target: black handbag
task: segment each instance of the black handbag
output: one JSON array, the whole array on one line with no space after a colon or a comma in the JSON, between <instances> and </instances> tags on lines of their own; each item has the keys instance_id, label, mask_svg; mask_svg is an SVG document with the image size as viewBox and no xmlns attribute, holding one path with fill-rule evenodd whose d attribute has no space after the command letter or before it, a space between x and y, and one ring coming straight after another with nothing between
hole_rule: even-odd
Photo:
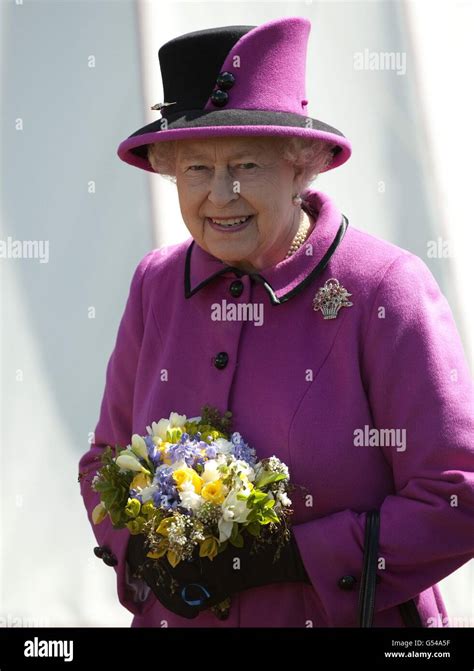
<instances>
[{"instance_id":1,"label":"black handbag","mask_svg":"<svg viewBox=\"0 0 474 671\"><path fill-rule=\"evenodd\" d=\"M380 527L380 515L378 510L367 511L366 518L363 564L359 593L358 611L359 627L372 627L373 623L376 591L376 585L378 581L377 570L379 537ZM423 625L414 600L413 599L399 605L400 612L406 627L422 627Z\"/></svg>"}]
</instances>

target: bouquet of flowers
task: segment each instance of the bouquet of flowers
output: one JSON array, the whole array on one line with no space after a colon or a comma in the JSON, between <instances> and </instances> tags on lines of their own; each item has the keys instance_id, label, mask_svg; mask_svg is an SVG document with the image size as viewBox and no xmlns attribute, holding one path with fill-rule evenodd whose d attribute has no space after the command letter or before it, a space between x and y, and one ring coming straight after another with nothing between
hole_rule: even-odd
<instances>
[{"instance_id":1,"label":"bouquet of flowers","mask_svg":"<svg viewBox=\"0 0 474 671\"><path fill-rule=\"evenodd\" d=\"M147 436L133 435L127 449L107 447L102 456L103 466L92 481L92 488L100 494L101 500L93 512L93 523L98 524L108 515L115 528L128 528L132 535L143 533L147 538L148 557L152 559L166 558L173 568L182 561L204 556L212 561L218 553L223 552L229 543L241 548L248 537L258 545L259 539L270 533L273 540L278 539L277 547L281 548L288 536L288 519L292 512L288 492L291 488L287 466L274 456L258 461L255 450L248 445L240 433L231 431L231 412L221 414L215 409L205 405L199 417L188 418L175 412L147 427Z\"/></svg>"}]
</instances>

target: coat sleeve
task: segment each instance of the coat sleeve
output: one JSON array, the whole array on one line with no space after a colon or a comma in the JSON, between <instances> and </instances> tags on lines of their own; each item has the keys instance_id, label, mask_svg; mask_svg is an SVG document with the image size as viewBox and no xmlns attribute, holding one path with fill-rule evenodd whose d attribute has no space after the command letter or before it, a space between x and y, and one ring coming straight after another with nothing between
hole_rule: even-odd
<instances>
[{"instance_id":1,"label":"coat sleeve","mask_svg":"<svg viewBox=\"0 0 474 671\"><path fill-rule=\"evenodd\" d=\"M375 613L395 606L415 597L465 564L474 554L474 458L473 385L468 365L452 313L432 274L421 259L406 251L391 264L380 282L368 317L360 364L362 379L370 405L374 428L406 429L406 450L398 451L393 447L380 447L392 470L395 491L383 500L380 507L380 542L378 556L385 560L385 567L377 572L381 580L377 587ZM357 591L344 591L338 588L338 580L345 575L352 575L358 579L361 573L366 514L348 509L296 526L294 531L305 566L331 626L357 626Z\"/></svg>"},{"instance_id":2,"label":"coat sleeve","mask_svg":"<svg viewBox=\"0 0 474 671\"><path fill-rule=\"evenodd\" d=\"M119 602L134 614L142 614L156 602L153 594L145 584L130 577L128 565L125 560L130 535L128 529L114 529L108 517L96 526L92 521L92 511L99 501L99 494L91 489L91 480L101 466L100 457L106 445L126 447L131 441L135 381L144 328L143 322L142 287L145 274L153 252L151 250L140 262L134 272L124 312L120 322L114 349L108 361L105 386L100 411L99 419L94 432L94 441L89 449L81 458L79 464L79 477L81 492L91 525L98 544L108 550L115 564Z\"/></svg>"}]
</instances>

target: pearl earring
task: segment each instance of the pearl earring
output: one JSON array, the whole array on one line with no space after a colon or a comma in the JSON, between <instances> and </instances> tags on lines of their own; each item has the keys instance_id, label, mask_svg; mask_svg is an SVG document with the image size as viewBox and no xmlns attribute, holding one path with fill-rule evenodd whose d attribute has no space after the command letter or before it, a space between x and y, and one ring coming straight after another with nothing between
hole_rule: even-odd
<instances>
[{"instance_id":1,"label":"pearl earring","mask_svg":"<svg viewBox=\"0 0 474 671\"><path fill-rule=\"evenodd\" d=\"M299 194L296 194L292 199L293 204L296 206L297 206L301 205L302 201L302 199Z\"/></svg>"}]
</instances>

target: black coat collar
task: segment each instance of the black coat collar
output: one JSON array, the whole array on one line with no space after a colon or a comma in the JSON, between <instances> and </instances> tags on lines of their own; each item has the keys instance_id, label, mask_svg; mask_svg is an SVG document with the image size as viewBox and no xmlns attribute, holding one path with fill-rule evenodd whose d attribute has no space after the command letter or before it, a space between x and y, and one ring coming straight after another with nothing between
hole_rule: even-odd
<instances>
[{"instance_id":1,"label":"black coat collar","mask_svg":"<svg viewBox=\"0 0 474 671\"><path fill-rule=\"evenodd\" d=\"M316 219L316 225L305 243L295 254L263 272L247 272L235 267L227 265L215 257L206 252L192 241L187 249L185 263L184 284L185 298L190 298L218 277L241 277L247 274L253 282L261 284L267 292L273 305L285 303L299 293L321 275L344 237L349 222L347 218L339 212L330 198L321 192L307 190L303 195L303 208L309 216Z\"/></svg>"}]
</instances>

